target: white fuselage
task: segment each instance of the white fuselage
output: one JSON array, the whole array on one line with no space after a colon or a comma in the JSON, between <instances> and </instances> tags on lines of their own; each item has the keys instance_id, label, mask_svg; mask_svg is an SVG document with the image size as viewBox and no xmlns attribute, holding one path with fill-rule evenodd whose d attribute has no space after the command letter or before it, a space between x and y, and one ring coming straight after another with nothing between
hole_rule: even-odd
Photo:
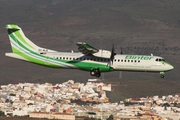
<instances>
[{"instance_id":1,"label":"white fuselage","mask_svg":"<svg viewBox=\"0 0 180 120\"><path fill-rule=\"evenodd\" d=\"M111 63L111 67L118 71L136 71L155 72L168 71L174 68L173 67L173 66L166 63L162 57L154 56L136 55L126 55L117 54L114 58L113 63ZM86 62L90 64L92 63L96 63L100 64L109 65L110 59L108 58L103 58L92 56L87 56L79 52L71 53L73 52L48 52L43 55L48 57L43 61L48 64L50 63L51 65L51 61L49 58L51 58L63 60L75 61ZM12 57L24 60L25 59L15 54L11 53L10 54L6 54L6 56ZM66 68L65 66L64 68ZM73 68L72 66L71 68ZM160 60L162 61L159 61Z\"/></svg>"},{"instance_id":2,"label":"white fuselage","mask_svg":"<svg viewBox=\"0 0 180 120\"><path fill-rule=\"evenodd\" d=\"M153 72L168 71L174 68L173 67L173 66L166 63L162 57L156 56L137 55L126 55L116 54L114 58L113 63L111 63L111 67L115 68L114 69L114 70L125 71L138 71ZM47 53L46 56L57 59L66 60L72 61L73 60L84 62L88 62L89 64L94 63L100 63L106 65L110 62L110 61L109 57L105 58L101 58L94 56L87 56L79 52L72 53L72 52L53 52L51 53Z\"/></svg>"},{"instance_id":3,"label":"white fuselage","mask_svg":"<svg viewBox=\"0 0 180 120\"><path fill-rule=\"evenodd\" d=\"M117 70L134 71L143 71L148 72L148 71L152 72L155 71L153 72L167 71L171 69L172 69L174 68L170 65L165 63L167 62L163 61L162 62L163 58L161 57L155 56L151 56L135 55L116 55L114 59L113 66L114 69ZM160 60L162 61L157 61Z\"/></svg>"}]
</instances>

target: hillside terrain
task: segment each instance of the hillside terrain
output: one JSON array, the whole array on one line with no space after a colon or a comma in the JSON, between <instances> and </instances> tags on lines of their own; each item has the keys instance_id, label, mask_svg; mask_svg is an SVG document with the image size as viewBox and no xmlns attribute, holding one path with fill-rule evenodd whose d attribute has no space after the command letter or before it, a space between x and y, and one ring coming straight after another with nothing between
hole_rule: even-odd
<instances>
[{"instance_id":1,"label":"hillside terrain","mask_svg":"<svg viewBox=\"0 0 180 120\"><path fill-rule=\"evenodd\" d=\"M94 78L88 72L77 70L67 70L47 68L42 66L36 65L29 63L6 57L3 55L7 52L11 52L11 49L5 26L11 23L18 24L23 30L27 37L33 41L36 44L43 47L60 51L68 51L73 50L78 52L76 42L80 41L85 42L97 48L111 50L113 44L114 44L116 53L121 53L120 49L122 46L124 54L137 54L148 55L152 54L163 57L176 68L172 71L166 73L163 82L162 81L159 74L149 73L141 73L123 72L123 81L128 81L130 85L135 80L139 85L148 86L150 80L154 89L158 82L162 88L164 84L168 90L162 90L162 93L167 94L180 92L176 89L173 89L170 93L168 88L173 86L168 86L171 81L175 82L175 87L180 89L179 80L180 76L179 72L180 68L180 40L179 42L180 34L180 0L135 0L137 1L131 0L126 1L122 0L74 0L30 0L0 0L0 37L1 35L0 54L1 59L0 66L0 85L5 84L23 82L35 82L42 83L46 82L55 83L60 83L71 79L83 82L90 78ZM105 80L120 81L119 76L119 72L111 72L109 73L104 73L102 76ZM150 95L158 93L158 89L157 91L151 91ZM122 86L113 88L121 91ZM143 87L143 90L150 91L147 87ZM142 91L136 95L141 96ZM132 95L133 90L132 92L127 94ZM128 95L123 97L128 97Z\"/></svg>"}]
</instances>

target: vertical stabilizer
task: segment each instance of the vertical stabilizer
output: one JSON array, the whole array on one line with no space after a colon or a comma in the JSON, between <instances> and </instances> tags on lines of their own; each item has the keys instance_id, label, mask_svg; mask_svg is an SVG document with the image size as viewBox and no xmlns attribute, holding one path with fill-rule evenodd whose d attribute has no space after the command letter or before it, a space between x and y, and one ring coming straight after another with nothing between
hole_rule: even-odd
<instances>
[{"instance_id":1,"label":"vertical stabilizer","mask_svg":"<svg viewBox=\"0 0 180 120\"><path fill-rule=\"evenodd\" d=\"M37 52L40 47L39 47L29 40L24 34L22 30L19 26L13 24L10 24L6 25L6 30L7 28L9 38L13 53L21 53L22 51L29 52L34 51L34 52L36 51Z\"/></svg>"}]
</instances>

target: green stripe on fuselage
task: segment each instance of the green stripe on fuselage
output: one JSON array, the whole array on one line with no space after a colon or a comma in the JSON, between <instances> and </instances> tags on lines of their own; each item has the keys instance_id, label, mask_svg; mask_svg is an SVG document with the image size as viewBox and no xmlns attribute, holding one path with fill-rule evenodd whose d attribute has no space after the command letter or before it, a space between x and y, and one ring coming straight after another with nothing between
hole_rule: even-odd
<instances>
[{"instance_id":1,"label":"green stripe on fuselage","mask_svg":"<svg viewBox=\"0 0 180 120\"><path fill-rule=\"evenodd\" d=\"M113 68L104 64L94 63L93 62L93 61L88 62L84 61L66 61L66 63L68 63L72 64L76 66L80 69L83 70L90 71L95 68L97 68L95 69L99 68L101 72L108 72L114 70Z\"/></svg>"}]
</instances>

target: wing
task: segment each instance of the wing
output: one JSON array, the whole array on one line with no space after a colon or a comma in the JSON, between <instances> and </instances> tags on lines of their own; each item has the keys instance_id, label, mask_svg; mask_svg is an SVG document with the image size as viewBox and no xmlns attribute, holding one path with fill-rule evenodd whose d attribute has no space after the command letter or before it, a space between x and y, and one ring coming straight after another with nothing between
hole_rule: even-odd
<instances>
[{"instance_id":1,"label":"wing","mask_svg":"<svg viewBox=\"0 0 180 120\"><path fill-rule=\"evenodd\" d=\"M83 42L78 42L76 43L78 47L78 49L79 51L86 55L90 55L91 53L91 55L95 53L98 53L99 51L99 49L97 49Z\"/></svg>"}]
</instances>

